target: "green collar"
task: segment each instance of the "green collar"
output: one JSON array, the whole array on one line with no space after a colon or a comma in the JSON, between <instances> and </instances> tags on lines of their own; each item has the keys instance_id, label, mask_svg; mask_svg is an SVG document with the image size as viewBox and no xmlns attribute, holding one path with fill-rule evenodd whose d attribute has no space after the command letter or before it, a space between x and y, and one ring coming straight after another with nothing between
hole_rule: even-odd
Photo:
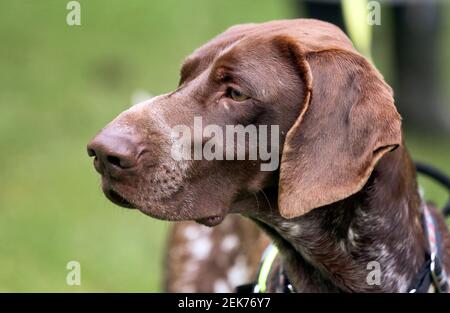
<instances>
[{"instance_id":1,"label":"green collar","mask_svg":"<svg viewBox=\"0 0 450 313\"><path fill-rule=\"evenodd\" d=\"M254 288L254 293L265 293L267 290L267 281L275 259L279 252L275 245L271 244L265 249L261 259L259 270L257 276L257 282Z\"/></svg>"}]
</instances>

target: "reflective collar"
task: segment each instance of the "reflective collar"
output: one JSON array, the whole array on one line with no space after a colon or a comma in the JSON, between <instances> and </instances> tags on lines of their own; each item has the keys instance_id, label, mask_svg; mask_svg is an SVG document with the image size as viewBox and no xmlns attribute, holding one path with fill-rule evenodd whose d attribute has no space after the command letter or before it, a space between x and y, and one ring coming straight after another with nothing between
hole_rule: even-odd
<instances>
[{"instance_id":1,"label":"reflective collar","mask_svg":"<svg viewBox=\"0 0 450 313\"><path fill-rule=\"evenodd\" d=\"M265 250L261 258L259 269L257 275L257 280L253 288L253 293L263 293L267 292L267 283L271 272L273 268L274 262L279 253L279 251L275 245L271 243ZM281 264L278 274L278 280L282 288L281 292L286 293L293 293L294 291L293 286L291 285L283 268Z\"/></svg>"},{"instance_id":2,"label":"reflective collar","mask_svg":"<svg viewBox=\"0 0 450 313\"><path fill-rule=\"evenodd\" d=\"M273 264L275 259L279 252L275 245L271 243L265 250L261 258L260 264L257 276L257 283L255 284L254 291L256 293L265 293L267 289L267 281Z\"/></svg>"}]
</instances>

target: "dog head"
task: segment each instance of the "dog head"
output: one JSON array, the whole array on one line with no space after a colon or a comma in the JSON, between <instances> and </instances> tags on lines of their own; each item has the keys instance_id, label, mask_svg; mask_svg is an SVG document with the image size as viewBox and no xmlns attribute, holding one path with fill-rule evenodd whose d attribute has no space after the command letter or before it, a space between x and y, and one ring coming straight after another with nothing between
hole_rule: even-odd
<instances>
[{"instance_id":1,"label":"dog head","mask_svg":"<svg viewBox=\"0 0 450 313\"><path fill-rule=\"evenodd\" d=\"M178 88L174 91L135 105L121 114L104 128L88 145L88 154L94 157L95 168L102 176L102 188L108 198L119 205L136 208L153 217L170 220L195 220L210 226L220 223L234 202L269 186L279 185L279 210L283 217L290 218L302 215L315 208L346 198L362 188L378 160L386 153L401 144L400 119L394 105L391 90L371 64L356 52L347 37L336 26L315 20L292 20L234 26L195 51L184 61Z\"/></svg>"}]
</instances>

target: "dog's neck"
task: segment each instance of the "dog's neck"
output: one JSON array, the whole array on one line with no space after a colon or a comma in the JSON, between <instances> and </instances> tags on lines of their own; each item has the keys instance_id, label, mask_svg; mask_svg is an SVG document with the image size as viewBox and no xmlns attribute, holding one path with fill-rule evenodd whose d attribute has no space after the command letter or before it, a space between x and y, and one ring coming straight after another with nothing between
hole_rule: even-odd
<instances>
[{"instance_id":1,"label":"dog's neck","mask_svg":"<svg viewBox=\"0 0 450 313\"><path fill-rule=\"evenodd\" d=\"M426 244L421 225L420 205L421 201L418 194L414 167L405 149L401 147L384 156L377 165L365 187L355 195L336 203L316 209L300 217L288 220L281 217L276 206L276 190L266 190L264 195L258 195L258 209L248 215L268 232L280 250L288 276L296 291L391 292L406 292L424 261ZM265 200L267 207L260 204Z\"/></svg>"}]
</instances>

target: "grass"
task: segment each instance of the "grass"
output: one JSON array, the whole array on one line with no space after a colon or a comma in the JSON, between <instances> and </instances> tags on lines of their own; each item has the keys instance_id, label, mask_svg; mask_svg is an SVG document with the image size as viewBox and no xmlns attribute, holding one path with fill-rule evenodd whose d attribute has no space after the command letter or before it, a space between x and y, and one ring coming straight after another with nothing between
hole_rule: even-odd
<instances>
[{"instance_id":1,"label":"grass","mask_svg":"<svg viewBox=\"0 0 450 313\"><path fill-rule=\"evenodd\" d=\"M136 0L125 3L117 0L99 0L81 1L82 26L70 27L65 24L67 1L42 1L4 0L0 12L0 249L0 291L159 291L166 231L169 224L144 217L138 212L120 209L108 202L100 192L98 175L94 171L85 151L85 146L91 136L122 110L130 105L131 94L138 89L148 90L154 94L169 91L177 85L179 65L185 55L213 36L235 23L256 22L296 16L288 2L272 0L258 1L211 1L207 0L183 1L154 1ZM442 139L413 136L407 139L415 156L438 165L450 173L450 142ZM67 286L65 281L67 272L66 263L74 259L81 263L82 286ZM431 187L430 196L443 198L443 194Z\"/></svg>"}]
</instances>

